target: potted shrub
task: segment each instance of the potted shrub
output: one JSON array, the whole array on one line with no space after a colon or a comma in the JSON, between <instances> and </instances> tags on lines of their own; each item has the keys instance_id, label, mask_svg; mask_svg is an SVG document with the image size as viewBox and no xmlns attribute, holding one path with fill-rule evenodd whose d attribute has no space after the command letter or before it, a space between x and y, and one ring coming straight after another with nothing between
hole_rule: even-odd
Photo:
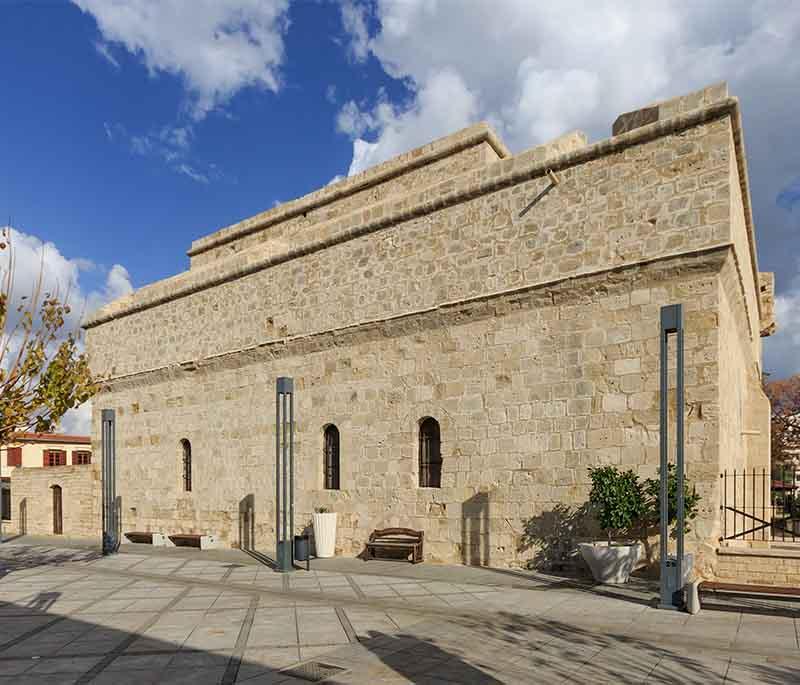
<instances>
[{"instance_id":1,"label":"potted shrub","mask_svg":"<svg viewBox=\"0 0 800 685\"><path fill-rule=\"evenodd\" d=\"M316 556L319 558L324 558L333 557L335 553L337 514L329 511L324 507L318 507L312 515L315 542Z\"/></svg>"},{"instance_id":2,"label":"potted shrub","mask_svg":"<svg viewBox=\"0 0 800 685\"><path fill-rule=\"evenodd\" d=\"M638 477L632 470L622 472L612 465L589 469L592 486L589 498L590 507L600 526L607 534L607 542L579 543L579 548L595 579L602 583L626 583L641 555L641 543L634 541L612 542L612 537L625 536L641 523L646 513L646 498Z\"/></svg>"}]
</instances>

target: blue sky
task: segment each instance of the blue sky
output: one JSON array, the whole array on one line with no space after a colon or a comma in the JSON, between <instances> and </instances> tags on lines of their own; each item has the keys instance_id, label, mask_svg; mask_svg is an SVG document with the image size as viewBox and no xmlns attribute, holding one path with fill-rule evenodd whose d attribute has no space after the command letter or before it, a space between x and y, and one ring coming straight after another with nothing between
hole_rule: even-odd
<instances>
[{"instance_id":1,"label":"blue sky","mask_svg":"<svg viewBox=\"0 0 800 685\"><path fill-rule=\"evenodd\" d=\"M765 343L766 367L781 376L800 371L800 160L796 143L800 135L800 3L712 0L702 3L534 2L507 0L364 2L353 0L46 0L0 0L0 74L2 123L0 137L0 226L9 214L16 229L47 243L73 269L76 288L95 303L145 284L181 271L189 264L185 254L192 240L232 223L476 121L488 119L515 152L577 127L594 140L607 137L616 114L723 79L742 102L761 269L776 271L782 332Z\"/></svg>"},{"instance_id":2,"label":"blue sky","mask_svg":"<svg viewBox=\"0 0 800 685\"><path fill-rule=\"evenodd\" d=\"M280 71L284 84L278 94L259 88L242 88L222 108L195 122L185 110L187 98L182 75L150 73L140 58L124 49L113 50L116 67L95 49L100 35L95 20L70 3L6 3L2 5L0 20L6 37L0 43L0 75L4 103L0 143L5 164L0 165L0 217L11 215L14 226L53 242L66 257L86 257L104 266L122 261L136 287L173 274L188 264L185 254L192 239L314 189L347 172L353 149L349 138L334 131L337 106L327 89L334 84L336 97L362 99L375 84L398 88L375 64L353 69L338 40L344 40L338 8L332 4L300 3L292 9L284 50L293 56ZM209 177L207 184L177 171L156 152L140 154L132 148L132 139L191 124L191 148L180 162L197 174ZM95 271L84 278L101 277L103 272Z\"/></svg>"}]
</instances>

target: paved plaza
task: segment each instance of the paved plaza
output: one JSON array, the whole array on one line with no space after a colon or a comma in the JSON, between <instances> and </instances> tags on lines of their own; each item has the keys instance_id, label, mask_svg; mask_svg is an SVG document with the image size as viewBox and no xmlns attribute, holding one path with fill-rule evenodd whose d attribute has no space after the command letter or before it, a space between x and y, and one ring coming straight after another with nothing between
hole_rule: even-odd
<instances>
[{"instance_id":1,"label":"paved plaza","mask_svg":"<svg viewBox=\"0 0 800 685\"><path fill-rule=\"evenodd\" d=\"M22 539L0 544L0 683L23 685L30 683L193 683L308 683L315 674L328 673L327 683L550 683L559 681L597 683L800 683L799 611L796 604L769 605L756 601L707 609L695 616L652 609L653 587L645 582L621 588L602 588L551 577L497 570L345 560L317 560L310 570L280 575L245 553L161 550L131 545L118 555L102 557L95 550L60 547Z\"/></svg>"}]
</instances>

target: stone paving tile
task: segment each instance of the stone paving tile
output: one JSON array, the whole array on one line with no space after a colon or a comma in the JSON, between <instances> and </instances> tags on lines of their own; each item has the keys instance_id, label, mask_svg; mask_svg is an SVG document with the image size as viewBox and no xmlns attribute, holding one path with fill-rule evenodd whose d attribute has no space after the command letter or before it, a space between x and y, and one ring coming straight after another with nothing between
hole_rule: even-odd
<instances>
[{"instance_id":1,"label":"stone paving tile","mask_svg":"<svg viewBox=\"0 0 800 685\"><path fill-rule=\"evenodd\" d=\"M107 667L107 671L154 670L163 668L167 666L176 654L172 652L163 652L165 653L134 655L124 654L119 656Z\"/></svg>"},{"instance_id":2,"label":"stone paving tile","mask_svg":"<svg viewBox=\"0 0 800 685\"><path fill-rule=\"evenodd\" d=\"M249 648L245 650L238 674L237 682L242 682L260 675L273 672L297 663L300 659L299 649L297 647L267 648L260 647L258 648Z\"/></svg>"},{"instance_id":3,"label":"stone paving tile","mask_svg":"<svg viewBox=\"0 0 800 685\"><path fill-rule=\"evenodd\" d=\"M645 680L646 683L669 683L685 685L699 685L724 683L729 666L729 657L722 657L702 655L695 653L672 653L662 658Z\"/></svg>"}]
</instances>

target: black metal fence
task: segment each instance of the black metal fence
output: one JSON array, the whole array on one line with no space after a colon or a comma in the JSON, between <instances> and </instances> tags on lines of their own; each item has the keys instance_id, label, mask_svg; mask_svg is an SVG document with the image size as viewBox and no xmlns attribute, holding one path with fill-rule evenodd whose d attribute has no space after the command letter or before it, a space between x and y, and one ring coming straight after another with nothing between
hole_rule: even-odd
<instances>
[{"instance_id":1,"label":"black metal fence","mask_svg":"<svg viewBox=\"0 0 800 685\"><path fill-rule=\"evenodd\" d=\"M721 505L723 532L721 540L742 540L800 542L800 471L795 467L787 467L776 473L770 473L765 469L737 470L721 472Z\"/></svg>"}]
</instances>

